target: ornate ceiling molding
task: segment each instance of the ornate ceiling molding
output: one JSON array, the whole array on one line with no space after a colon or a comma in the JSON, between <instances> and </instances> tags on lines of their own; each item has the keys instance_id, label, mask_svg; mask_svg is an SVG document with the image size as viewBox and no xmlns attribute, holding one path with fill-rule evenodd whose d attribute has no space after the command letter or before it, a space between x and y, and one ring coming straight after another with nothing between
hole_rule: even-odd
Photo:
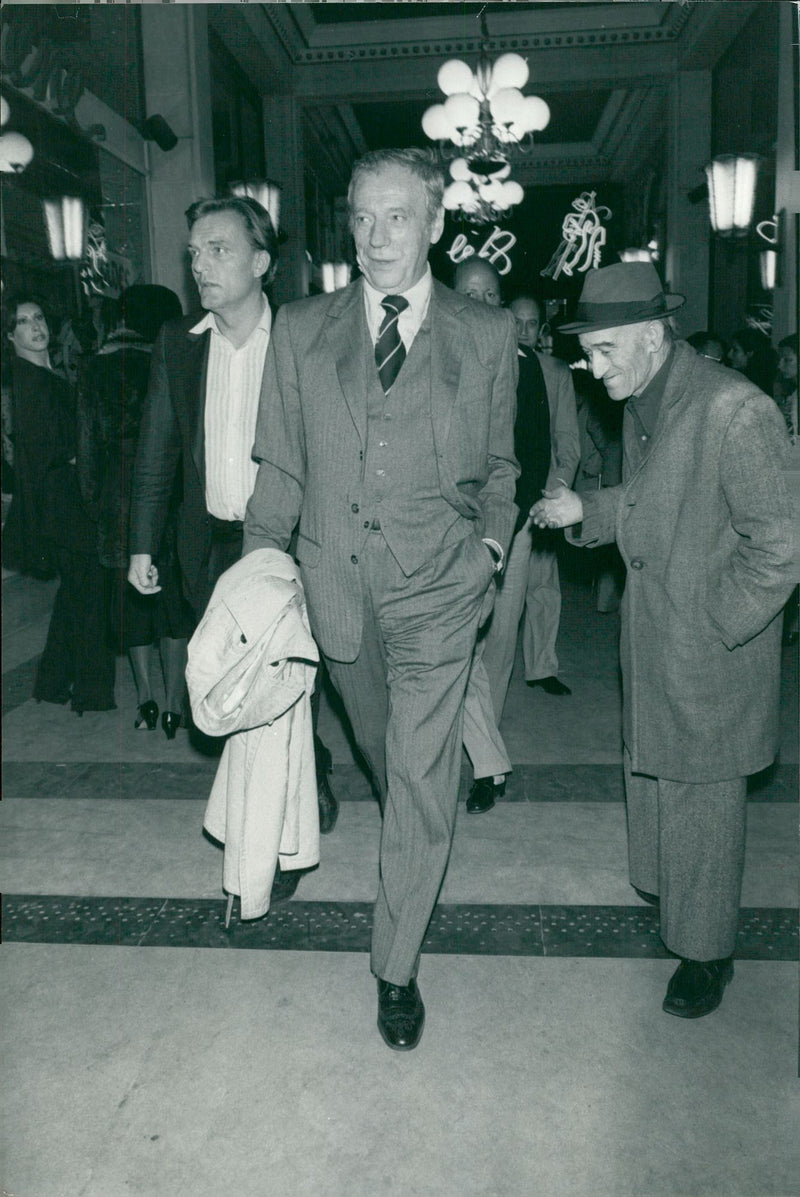
<instances>
[{"instance_id":1,"label":"ornate ceiling molding","mask_svg":"<svg viewBox=\"0 0 800 1197\"><path fill-rule=\"evenodd\" d=\"M351 4L353 21L315 24L312 4L266 4L261 6L295 65L325 64L363 60L436 57L454 54L477 54L481 45L476 21L474 37L463 32L468 19L455 11L452 18L414 18L361 22L357 18L358 4ZM489 19L489 47L492 54L506 51L587 50L672 42L681 35L696 6L690 3L633 3L625 4L559 6L550 12L534 11L491 13Z\"/></svg>"}]
</instances>

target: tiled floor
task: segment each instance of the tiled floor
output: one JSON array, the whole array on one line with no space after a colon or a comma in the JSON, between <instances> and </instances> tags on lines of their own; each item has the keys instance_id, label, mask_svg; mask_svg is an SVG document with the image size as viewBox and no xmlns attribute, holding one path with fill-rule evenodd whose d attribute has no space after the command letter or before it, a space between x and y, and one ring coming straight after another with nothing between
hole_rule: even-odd
<instances>
[{"instance_id":1,"label":"tiled floor","mask_svg":"<svg viewBox=\"0 0 800 1197\"><path fill-rule=\"evenodd\" d=\"M378 1037L367 949L377 866L379 813L331 705L323 707L322 731L335 756L334 784L343 802L337 829L322 841L322 864L302 879L295 898L257 922L224 924L220 849L202 835L202 815L214 768L181 731L175 741L133 730L134 692L121 662L118 711L75 718L68 710L27 701L53 587L10 576L4 582L4 801L0 810L0 871L4 908L0 1193L23 1197L379 1197L396 1194L436 1197L669 1197L674 1194L800 1197L797 1058L797 653L784 654L781 755L777 767L752 782L745 881L735 977L718 1012L693 1024L665 1016L660 1005L673 964L661 946L652 910L627 885L614 617L595 614L588 589L577 580L567 584L559 655L572 698L551 699L514 678L502 729L516 768L505 801L480 818L459 813L451 861L419 974L429 1016L420 1048L405 1057L388 1051Z\"/></svg>"}]
</instances>

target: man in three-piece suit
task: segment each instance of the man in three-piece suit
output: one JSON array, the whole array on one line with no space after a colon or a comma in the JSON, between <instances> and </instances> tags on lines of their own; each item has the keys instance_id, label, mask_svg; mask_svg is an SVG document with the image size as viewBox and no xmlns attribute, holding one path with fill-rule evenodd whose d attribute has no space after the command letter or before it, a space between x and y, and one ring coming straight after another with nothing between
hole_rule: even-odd
<instances>
[{"instance_id":1,"label":"man in three-piece suit","mask_svg":"<svg viewBox=\"0 0 800 1197\"><path fill-rule=\"evenodd\" d=\"M198 618L203 614L217 579L241 556L243 519L257 470L251 454L265 359L273 320L264 289L275 272L278 243L268 212L252 198L232 197L199 200L187 210L191 267L205 314L199 321L196 315L165 323L155 343L137 453L132 496L129 581L144 595L159 589L156 557L179 469L183 487L177 527L177 549L186 592ZM317 740L317 772L321 831L332 830L338 807L327 780L328 752ZM277 887L274 900L297 886L298 872L285 873L284 893Z\"/></svg>"},{"instance_id":2,"label":"man in three-piece suit","mask_svg":"<svg viewBox=\"0 0 800 1197\"><path fill-rule=\"evenodd\" d=\"M442 173L427 151L413 149L372 152L355 165L348 195L361 278L340 292L290 303L278 312L268 355L254 453L261 464L245 522L245 551L268 545L284 549L299 518L298 550L311 625L353 725L355 735L379 782L383 814L379 889L374 916L371 965L378 982L378 1026L387 1045L401 1051L417 1046L425 1012L416 982L419 953L448 861L456 812L464 694L481 612L509 541L515 517L513 431L517 366L513 320L505 313L474 305L433 280L426 256L443 229Z\"/></svg>"},{"instance_id":3,"label":"man in three-piece suit","mask_svg":"<svg viewBox=\"0 0 800 1197\"><path fill-rule=\"evenodd\" d=\"M688 344L674 341L668 318L684 298L663 293L657 273L649 263L616 264L587 274L575 322L561 330L577 332L593 373L615 401L627 400L623 421L623 483L581 495L557 486L532 508L538 526L571 528L570 538L589 547L616 541L628 571L621 609L621 665L630 880L641 897L659 906L661 938L681 961L668 986L662 1009L683 1018L703 1017L718 1006L732 974L745 844L746 777L770 765L777 751L781 613L792 587L796 529L782 467L789 446L785 427L774 402L740 374L696 354Z\"/></svg>"}]
</instances>

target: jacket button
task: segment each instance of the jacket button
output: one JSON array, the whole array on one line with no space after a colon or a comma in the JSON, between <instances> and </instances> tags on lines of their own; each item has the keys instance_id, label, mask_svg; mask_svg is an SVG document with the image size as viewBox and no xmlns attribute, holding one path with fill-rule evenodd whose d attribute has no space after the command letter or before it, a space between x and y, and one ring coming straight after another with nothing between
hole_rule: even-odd
<instances>
[{"instance_id":1,"label":"jacket button","mask_svg":"<svg viewBox=\"0 0 800 1197\"><path fill-rule=\"evenodd\" d=\"M350 559L352 564L358 564L358 556L354 554L352 555L351 555Z\"/></svg>"},{"instance_id":2,"label":"jacket button","mask_svg":"<svg viewBox=\"0 0 800 1197\"><path fill-rule=\"evenodd\" d=\"M369 520L365 521L364 520L363 526L365 529L369 529L371 525Z\"/></svg>"},{"instance_id":3,"label":"jacket button","mask_svg":"<svg viewBox=\"0 0 800 1197\"><path fill-rule=\"evenodd\" d=\"M356 502L351 504L351 509L353 513L358 513L359 511L359 506Z\"/></svg>"},{"instance_id":4,"label":"jacket button","mask_svg":"<svg viewBox=\"0 0 800 1197\"><path fill-rule=\"evenodd\" d=\"M637 570L641 570L644 566L644 562L640 559L636 558L631 560L631 568Z\"/></svg>"}]
</instances>

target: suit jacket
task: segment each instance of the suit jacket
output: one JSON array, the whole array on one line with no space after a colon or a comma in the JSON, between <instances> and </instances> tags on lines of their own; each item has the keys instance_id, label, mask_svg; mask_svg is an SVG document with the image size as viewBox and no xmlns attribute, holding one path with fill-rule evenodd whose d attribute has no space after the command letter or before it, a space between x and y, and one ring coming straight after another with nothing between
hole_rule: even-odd
<instances>
[{"instance_id":1,"label":"suit jacket","mask_svg":"<svg viewBox=\"0 0 800 1197\"><path fill-rule=\"evenodd\" d=\"M299 519L297 545L313 632L326 655L344 661L356 659L361 637L361 591L353 564L365 536L359 509L367 431L366 393L361 349L365 320L363 289L360 279L341 291L288 304L278 312L267 355L254 452L261 465L245 522L244 552L267 545L285 549ZM517 357L514 323L509 313L474 303L434 281L430 301L431 355L431 426L442 497L462 516L474 522L477 533L508 547L516 513L513 498L518 469L513 450Z\"/></svg>"},{"instance_id":2,"label":"suit jacket","mask_svg":"<svg viewBox=\"0 0 800 1197\"><path fill-rule=\"evenodd\" d=\"M797 533L783 471L789 442L776 404L740 374L701 357L684 343L677 343L648 457L635 469L623 461L623 484L584 495L584 520L579 534L569 537L584 545L617 541L629 577L622 603L623 736L635 771L676 781L705 782L749 775L771 764L777 749L781 620L778 616L793 587L792 559ZM624 441L635 434L627 411L623 428Z\"/></svg>"},{"instance_id":3,"label":"suit jacket","mask_svg":"<svg viewBox=\"0 0 800 1197\"><path fill-rule=\"evenodd\" d=\"M187 589L194 594L211 540L211 518L206 508L205 483L204 411L210 331L196 336L188 331L199 321L196 314L167 322L160 331L153 349L147 395L144 406L134 469L130 537L130 553L157 555L161 542L178 466L182 465L182 492L177 531L177 550Z\"/></svg>"},{"instance_id":4,"label":"suit jacket","mask_svg":"<svg viewBox=\"0 0 800 1197\"><path fill-rule=\"evenodd\" d=\"M571 487L576 474L580 457L580 439L575 395L571 372L568 366L551 355L536 353L537 358L542 368L550 411L551 462L547 482L548 489L558 485L560 481Z\"/></svg>"}]
</instances>

